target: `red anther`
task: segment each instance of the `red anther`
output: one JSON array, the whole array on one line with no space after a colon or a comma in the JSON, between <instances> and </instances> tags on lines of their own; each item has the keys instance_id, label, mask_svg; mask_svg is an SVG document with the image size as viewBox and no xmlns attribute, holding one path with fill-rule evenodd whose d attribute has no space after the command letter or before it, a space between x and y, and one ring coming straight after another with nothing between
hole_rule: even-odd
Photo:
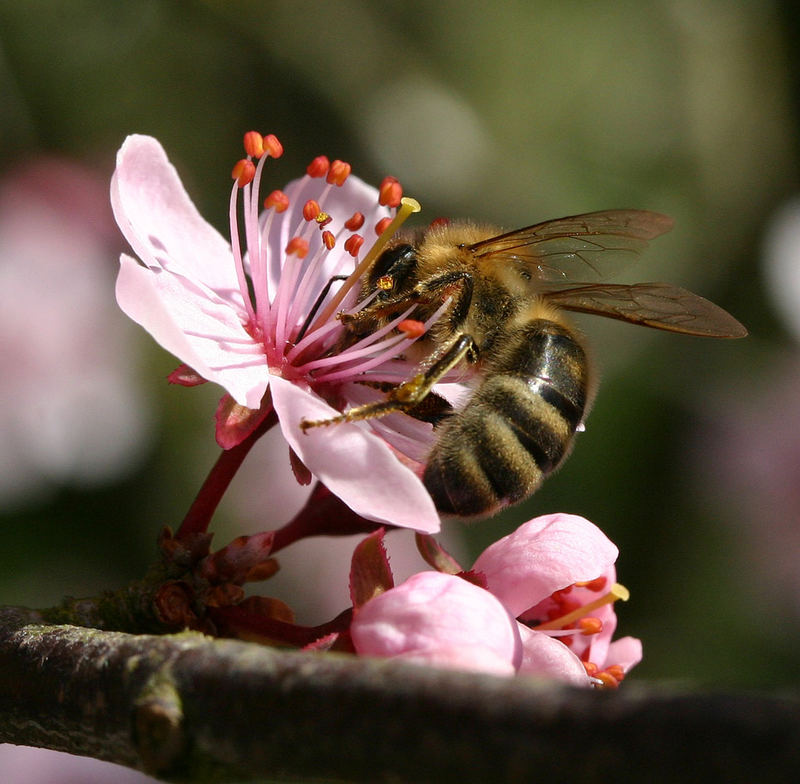
<instances>
[{"instance_id":1,"label":"red anther","mask_svg":"<svg viewBox=\"0 0 800 784\"><path fill-rule=\"evenodd\" d=\"M244 147L246 154L254 158L260 158L264 152L264 137L256 131L250 131L244 134Z\"/></svg>"},{"instance_id":2,"label":"red anther","mask_svg":"<svg viewBox=\"0 0 800 784\"><path fill-rule=\"evenodd\" d=\"M395 208L400 205L403 194L402 186L396 178L391 176L386 176L379 187L379 204Z\"/></svg>"},{"instance_id":3,"label":"red anther","mask_svg":"<svg viewBox=\"0 0 800 784\"><path fill-rule=\"evenodd\" d=\"M409 338L417 338L423 335L426 332L424 323L413 319L406 319L397 324L397 329L405 334Z\"/></svg>"},{"instance_id":4,"label":"red anther","mask_svg":"<svg viewBox=\"0 0 800 784\"><path fill-rule=\"evenodd\" d=\"M379 236L384 233L393 220L387 217L380 220L375 226L375 232L377 236Z\"/></svg>"},{"instance_id":5,"label":"red anther","mask_svg":"<svg viewBox=\"0 0 800 784\"><path fill-rule=\"evenodd\" d=\"M571 585L565 588L554 591L551 595L551 597L554 601L561 602L565 596L571 592L573 586Z\"/></svg>"},{"instance_id":6,"label":"red anther","mask_svg":"<svg viewBox=\"0 0 800 784\"><path fill-rule=\"evenodd\" d=\"M309 245L307 240L299 237L293 237L286 246L286 255L295 255L299 258L305 258L309 250Z\"/></svg>"},{"instance_id":7,"label":"red anther","mask_svg":"<svg viewBox=\"0 0 800 784\"><path fill-rule=\"evenodd\" d=\"M606 671L595 673L597 674L593 676L602 682L602 688L606 688L615 689L619 686L619 681Z\"/></svg>"},{"instance_id":8,"label":"red anther","mask_svg":"<svg viewBox=\"0 0 800 784\"><path fill-rule=\"evenodd\" d=\"M331 164L326 178L326 182L337 186L342 186L350 174L351 172L351 165L350 164L340 160L334 160Z\"/></svg>"},{"instance_id":9,"label":"red anther","mask_svg":"<svg viewBox=\"0 0 800 784\"><path fill-rule=\"evenodd\" d=\"M284 150L283 146L274 134L268 134L263 139L263 146L265 151L273 158L280 158L283 154Z\"/></svg>"},{"instance_id":10,"label":"red anther","mask_svg":"<svg viewBox=\"0 0 800 784\"><path fill-rule=\"evenodd\" d=\"M282 190L274 190L268 195L264 201L264 208L267 209L274 207L277 213L283 213L289 206L290 202L288 197Z\"/></svg>"},{"instance_id":11,"label":"red anther","mask_svg":"<svg viewBox=\"0 0 800 784\"><path fill-rule=\"evenodd\" d=\"M598 671L598 666L594 663L590 661L584 661L582 663L587 673L590 677L594 676Z\"/></svg>"},{"instance_id":12,"label":"red anther","mask_svg":"<svg viewBox=\"0 0 800 784\"><path fill-rule=\"evenodd\" d=\"M557 601L558 607L558 615L565 615L576 610L582 606L581 601L569 596L563 596L555 600Z\"/></svg>"},{"instance_id":13,"label":"red anther","mask_svg":"<svg viewBox=\"0 0 800 784\"><path fill-rule=\"evenodd\" d=\"M579 620L577 625L583 635L588 636L599 633L603 627L603 623L598 617L588 616Z\"/></svg>"},{"instance_id":14,"label":"red anther","mask_svg":"<svg viewBox=\"0 0 800 784\"><path fill-rule=\"evenodd\" d=\"M319 227L323 228L332 222L332 217L327 213L322 211L316 216L315 220Z\"/></svg>"},{"instance_id":15,"label":"red anther","mask_svg":"<svg viewBox=\"0 0 800 784\"><path fill-rule=\"evenodd\" d=\"M344 248L349 254L355 258L358 254L364 242L364 238L358 234L353 234L345 241Z\"/></svg>"},{"instance_id":16,"label":"red anther","mask_svg":"<svg viewBox=\"0 0 800 784\"><path fill-rule=\"evenodd\" d=\"M314 200L308 200L304 205L302 211L303 216L306 221L310 221L315 220L320 213L320 205Z\"/></svg>"},{"instance_id":17,"label":"red anther","mask_svg":"<svg viewBox=\"0 0 800 784\"><path fill-rule=\"evenodd\" d=\"M359 212L355 212L344 224L345 228L351 231L356 231L360 230L363 225L365 221L365 216Z\"/></svg>"},{"instance_id":18,"label":"red anther","mask_svg":"<svg viewBox=\"0 0 800 784\"><path fill-rule=\"evenodd\" d=\"M443 217L438 217L429 224L429 230L448 226L451 222L449 218Z\"/></svg>"},{"instance_id":19,"label":"red anther","mask_svg":"<svg viewBox=\"0 0 800 784\"><path fill-rule=\"evenodd\" d=\"M608 667L604 670L608 673L618 681L622 681L625 677L625 671L621 665L612 665Z\"/></svg>"},{"instance_id":20,"label":"red anther","mask_svg":"<svg viewBox=\"0 0 800 784\"><path fill-rule=\"evenodd\" d=\"M245 159L240 159L234 166L232 170L232 179L236 180L238 185L242 187L250 183L254 177L256 168L252 161Z\"/></svg>"},{"instance_id":21,"label":"red anther","mask_svg":"<svg viewBox=\"0 0 800 784\"><path fill-rule=\"evenodd\" d=\"M308 166L306 170L308 175L314 178L319 178L325 176L329 170L330 164L329 159L323 155L315 158Z\"/></svg>"},{"instance_id":22,"label":"red anther","mask_svg":"<svg viewBox=\"0 0 800 784\"><path fill-rule=\"evenodd\" d=\"M335 236L331 232L326 230L322 232L322 239L323 243L328 250L332 250L335 246L336 242Z\"/></svg>"},{"instance_id":23,"label":"red anther","mask_svg":"<svg viewBox=\"0 0 800 784\"><path fill-rule=\"evenodd\" d=\"M608 581L606 576L601 576L589 581L581 582L574 584L577 586L586 588L591 591L595 592L599 592L605 589Z\"/></svg>"}]
</instances>

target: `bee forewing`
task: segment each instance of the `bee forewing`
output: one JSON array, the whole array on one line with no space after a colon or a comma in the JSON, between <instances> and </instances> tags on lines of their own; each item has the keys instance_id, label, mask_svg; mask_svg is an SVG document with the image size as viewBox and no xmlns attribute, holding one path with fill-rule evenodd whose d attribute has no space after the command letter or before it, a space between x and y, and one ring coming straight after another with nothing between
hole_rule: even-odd
<instances>
[{"instance_id":1,"label":"bee forewing","mask_svg":"<svg viewBox=\"0 0 800 784\"><path fill-rule=\"evenodd\" d=\"M728 338L739 338L748 335L745 327L726 311L707 300L687 290L665 283L641 283L632 285L616 284L597 284L577 285L546 293L545 299L563 309L608 317L667 331L707 337Z\"/></svg>"},{"instance_id":2,"label":"bee forewing","mask_svg":"<svg viewBox=\"0 0 800 784\"><path fill-rule=\"evenodd\" d=\"M544 222L500 235L471 245L470 249L478 258L495 257L499 260L523 266L533 279L543 282L595 282L614 276L630 263L647 247L648 241L668 231L673 225L672 218L658 213L640 210L610 210L573 216Z\"/></svg>"}]
</instances>

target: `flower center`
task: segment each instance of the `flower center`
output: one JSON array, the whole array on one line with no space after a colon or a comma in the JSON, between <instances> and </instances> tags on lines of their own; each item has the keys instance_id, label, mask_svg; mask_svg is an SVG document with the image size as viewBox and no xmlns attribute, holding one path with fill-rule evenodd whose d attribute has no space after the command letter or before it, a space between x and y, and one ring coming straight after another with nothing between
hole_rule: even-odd
<instances>
[{"instance_id":1,"label":"flower center","mask_svg":"<svg viewBox=\"0 0 800 784\"><path fill-rule=\"evenodd\" d=\"M600 634L603 629L603 621L591 613L618 600L627 601L630 596L629 589L618 583L614 583L609 589L595 599L582 603L569 597L573 586L553 594L551 598L556 602L556 607L548 613L549 620L532 627L536 631L549 632L571 647L572 640L578 635L589 637ZM616 688L625 676L624 668L616 663L602 668L588 658L591 653L591 645L587 645L582 658L583 663L596 688ZM584 588L594 592L602 591L606 585L606 578L602 577L586 583L576 583L574 587Z\"/></svg>"},{"instance_id":2,"label":"flower center","mask_svg":"<svg viewBox=\"0 0 800 784\"><path fill-rule=\"evenodd\" d=\"M244 303L245 329L264 346L270 372L292 378L304 377L311 383L345 381L399 356L415 340L424 334L430 324L409 321L410 310L401 314L385 328L343 346L340 339L345 328L336 316L341 309L365 307L368 299L354 305L361 278L407 218L420 210L419 202L403 196L400 184L394 177L386 177L378 189L376 209L395 210L393 217L384 216L373 226L377 239L369 246L362 232L366 221L364 213L358 211L349 216L336 215L337 190L346 185L352 169L348 163L318 155L307 167L305 176L291 185L288 193L274 191L263 201L263 211L259 202L260 182L267 158L280 158L284 149L275 136L249 132L243 137L246 156L234 165L230 209L231 242L240 293ZM352 203L355 189L349 189L340 201Z\"/></svg>"}]
</instances>

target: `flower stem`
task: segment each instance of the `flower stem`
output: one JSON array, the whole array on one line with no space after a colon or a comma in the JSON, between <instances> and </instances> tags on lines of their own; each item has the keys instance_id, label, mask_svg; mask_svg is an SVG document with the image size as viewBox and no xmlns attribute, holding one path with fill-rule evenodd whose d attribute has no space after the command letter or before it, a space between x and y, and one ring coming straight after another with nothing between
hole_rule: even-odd
<instances>
[{"instance_id":1,"label":"flower stem","mask_svg":"<svg viewBox=\"0 0 800 784\"><path fill-rule=\"evenodd\" d=\"M217 507L234 476L252 447L260 437L279 421L273 408L258 427L239 444L227 450L223 450L204 482L182 522L176 534L176 539L186 539L194 535L205 533Z\"/></svg>"},{"instance_id":2,"label":"flower stem","mask_svg":"<svg viewBox=\"0 0 800 784\"><path fill-rule=\"evenodd\" d=\"M274 553L300 539L310 536L326 535L330 536L360 533L369 533L381 527L380 523L367 520L358 515L319 482L310 495L305 505L290 522L276 531L271 552ZM383 525L388 528L392 526Z\"/></svg>"}]
</instances>

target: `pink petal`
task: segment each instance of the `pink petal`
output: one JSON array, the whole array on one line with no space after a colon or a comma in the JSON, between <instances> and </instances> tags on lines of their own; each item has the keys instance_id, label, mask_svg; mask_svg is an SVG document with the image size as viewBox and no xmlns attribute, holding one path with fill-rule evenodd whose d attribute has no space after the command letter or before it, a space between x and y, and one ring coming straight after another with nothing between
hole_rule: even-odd
<instances>
[{"instance_id":1,"label":"pink petal","mask_svg":"<svg viewBox=\"0 0 800 784\"><path fill-rule=\"evenodd\" d=\"M476 560L473 569L485 573L489 589L500 599L511 613L516 617L555 591L567 587L575 582L592 580L602 574L617 558L618 550L599 528L582 517L566 514L554 514L538 517L524 524L509 535L489 546Z\"/></svg>"},{"instance_id":2,"label":"pink petal","mask_svg":"<svg viewBox=\"0 0 800 784\"><path fill-rule=\"evenodd\" d=\"M603 668L615 665L620 665L626 673L642 660L643 654L641 640L628 636L619 639L611 643L608 649L606 657L604 661L599 663L599 667Z\"/></svg>"},{"instance_id":3,"label":"pink petal","mask_svg":"<svg viewBox=\"0 0 800 784\"><path fill-rule=\"evenodd\" d=\"M562 642L543 633L534 631L519 623L519 628L523 649L523 657L519 672L525 674L558 679L577 686L590 686L591 682L585 668L578 657Z\"/></svg>"},{"instance_id":4,"label":"pink petal","mask_svg":"<svg viewBox=\"0 0 800 784\"><path fill-rule=\"evenodd\" d=\"M126 139L117 155L117 166L111 183L111 200L116 220L132 248L147 266L171 269L205 285L241 309L243 304L229 243L199 213L186 192L175 169L169 162L165 152L157 140L149 136L133 135Z\"/></svg>"},{"instance_id":5,"label":"pink petal","mask_svg":"<svg viewBox=\"0 0 800 784\"><path fill-rule=\"evenodd\" d=\"M419 478L396 458L389 446L362 424L344 423L333 426L313 428L305 432L300 429L301 419L325 419L339 414L320 398L296 384L273 375L270 381L274 406L285 438L311 472L358 514L370 520L413 529L425 533L436 533L440 527L440 521L432 501Z\"/></svg>"},{"instance_id":6,"label":"pink petal","mask_svg":"<svg viewBox=\"0 0 800 784\"><path fill-rule=\"evenodd\" d=\"M159 344L207 379L222 385L239 404L252 408L258 408L268 383L267 361L264 354L243 327L241 319L232 306L209 298L208 293L194 285L187 278L164 271L156 272L139 264L131 257L123 254L116 289L117 300L122 310L151 334Z\"/></svg>"},{"instance_id":7,"label":"pink petal","mask_svg":"<svg viewBox=\"0 0 800 784\"><path fill-rule=\"evenodd\" d=\"M362 655L400 658L424 664L487 672L499 675L513 675L520 660L521 652L517 624L490 593L460 578L435 572L422 572L413 576L401 585L378 596L365 604L356 612L350 631L357 652Z\"/></svg>"}]
</instances>

